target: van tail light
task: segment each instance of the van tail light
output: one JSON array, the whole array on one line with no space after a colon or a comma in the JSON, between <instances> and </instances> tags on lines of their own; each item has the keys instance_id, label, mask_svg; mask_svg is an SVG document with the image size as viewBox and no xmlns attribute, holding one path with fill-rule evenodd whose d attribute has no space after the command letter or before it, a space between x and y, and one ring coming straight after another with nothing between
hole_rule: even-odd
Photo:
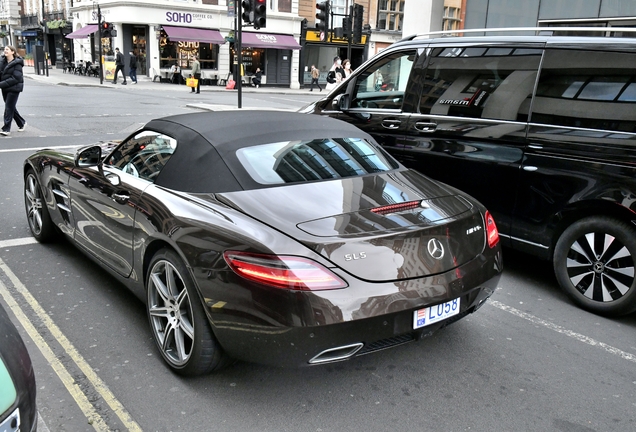
<instances>
[{"instance_id":1,"label":"van tail light","mask_svg":"<svg viewBox=\"0 0 636 432\"><path fill-rule=\"evenodd\" d=\"M235 251L225 251L224 256L225 260L233 271L238 275L246 279L262 284L281 289L309 291L336 289L344 288L348 286L344 281L328 269L320 264L309 259L300 257L257 254Z\"/></svg>"},{"instance_id":2,"label":"van tail light","mask_svg":"<svg viewBox=\"0 0 636 432\"><path fill-rule=\"evenodd\" d=\"M490 248L495 247L499 242L499 234L494 219L488 210L484 216L486 228L486 232L488 244Z\"/></svg>"}]
</instances>

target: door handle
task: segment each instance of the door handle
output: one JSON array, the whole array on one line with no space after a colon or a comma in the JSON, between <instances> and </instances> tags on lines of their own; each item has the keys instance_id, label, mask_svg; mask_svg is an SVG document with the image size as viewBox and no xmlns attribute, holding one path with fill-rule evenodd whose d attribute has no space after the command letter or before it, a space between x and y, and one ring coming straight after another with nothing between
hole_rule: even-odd
<instances>
[{"instance_id":1,"label":"door handle","mask_svg":"<svg viewBox=\"0 0 636 432\"><path fill-rule=\"evenodd\" d=\"M120 204L126 204L130 198L130 196L126 194L122 194L114 193L112 195L112 199L116 202Z\"/></svg>"},{"instance_id":2,"label":"door handle","mask_svg":"<svg viewBox=\"0 0 636 432\"><path fill-rule=\"evenodd\" d=\"M394 130L399 128L401 124L401 121L397 119L384 119L381 124L384 128Z\"/></svg>"},{"instance_id":3,"label":"door handle","mask_svg":"<svg viewBox=\"0 0 636 432\"><path fill-rule=\"evenodd\" d=\"M416 122L414 126L417 131L424 132L430 133L435 131L437 127L437 123L425 122Z\"/></svg>"}]
</instances>

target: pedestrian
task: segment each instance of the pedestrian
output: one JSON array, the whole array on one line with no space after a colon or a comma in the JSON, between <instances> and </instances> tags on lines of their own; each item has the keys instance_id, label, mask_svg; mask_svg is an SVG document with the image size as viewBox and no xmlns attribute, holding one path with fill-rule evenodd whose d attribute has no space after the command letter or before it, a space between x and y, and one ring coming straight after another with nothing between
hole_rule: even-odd
<instances>
[{"instance_id":1,"label":"pedestrian","mask_svg":"<svg viewBox=\"0 0 636 432\"><path fill-rule=\"evenodd\" d=\"M344 66L343 70L344 72L343 79L347 79L352 73L351 65L351 61L349 59L345 59L343 62L343 66Z\"/></svg>"},{"instance_id":2,"label":"pedestrian","mask_svg":"<svg viewBox=\"0 0 636 432\"><path fill-rule=\"evenodd\" d=\"M135 51L130 51L129 54L130 55L129 60L129 70L130 68L129 75L131 80L133 84L137 84L137 68L138 62L137 57L134 52Z\"/></svg>"},{"instance_id":3,"label":"pedestrian","mask_svg":"<svg viewBox=\"0 0 636 432\"><path fill-rule=\"evenodd\" d=\"M113 84L117 84L117 82L118 72L121 71L123 78L122 86L127 84L126 77L124 70L124 55L120 52L119 48L115 48L116 54L116 58L115 62L116 68L114 73L114 77Z\"/></svg>"},{"instance_id":4,"label":"pedestrian","mask_svg":"<svg viewBox=\"0 0 636 432\"><path fill-rule=\"evenodd\" d=\"M171 73L171 82L174 84L180 84L181 72L179 66L175 62L171 67L169 72Z\"/></svg>"},{"instance_id":5,"label":"pedestrian","mask_svg":"<svg viewBox=\"0 0 636 432\"><path fill-rule=\"evenodd\" d=\"M320 85L318 80L320 75L320 71L314 66L316 65L312 65L311 68L311 78L312 76L311 82L310 91L313 91L314 82L316 84L320 91L322 91L322 89Z\"/></svg>"},{"instance_id":6,"label":"pedestrian","mask_svg":"<svg viewBox=\"0 0 636 432\"><path fill-rule=\"evenodd\" d=\"M197 94L201 93L200 92L200 88L201 70L199 59L197 55L196 56L195 54L194 59L192 66L192 70L191 72L193 77L197 80L196 93ZM195 88L193 86L191 92L195 92Z\"/></svg>"},{"instance_id":7,"label":"pedestrian","mask_svg":"<svg viewBox=\"0 0 636 432\"><path fill-rule=\"evenodd\" d=\"M252 85L256 87L257 88L259 88L261 83L262 77L262 71L257 67L254 77L252 79Z\"/></svg>"},{"instance_id":8,"label":"pedestrian","mask_svg":"<svg viewBox=\"0 0 636 432\"><path fill-rule=\"evenodd\" d=\"M334 62L328 73L327 78L327 85L324 87L328 90L335 88L342 80L345 74L345 73L342 67L342 63L340 58L337 55L334 59Z\"/></svg>"},{"instance_id":9,"label":"pedestrian","mask_svg":"<svg viewBox=\"0 0 636 432\"><path fill-rule=\"evenodd\" d=\"M9 45L5 46L3 55L0 61L0 87L5 104L4 117L4 123L0 135L6 136L10 135L11 124L14 119L20 132L24 131L26 126L26 122L17 111L16 107L20 92L23 92L23 69L24 61L16 52L15 47Z\"/></svg>"}]
</instances>

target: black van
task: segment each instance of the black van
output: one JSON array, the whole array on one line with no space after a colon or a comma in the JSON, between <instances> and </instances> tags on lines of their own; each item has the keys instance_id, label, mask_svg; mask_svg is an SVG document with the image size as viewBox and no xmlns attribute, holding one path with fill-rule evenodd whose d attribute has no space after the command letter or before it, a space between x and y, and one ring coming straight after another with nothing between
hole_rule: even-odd
<instances>
[{"instance_id":1,"label":"black van","mask_svg":"<svg viewBox=\"0 0 636 432\"><path fill-rule=\"evenodd\" d=\"M305 108L304 112L335 117L349 122L372 134L383 147L405 165L475 196L493 213L505 245L552 261L558 283L579 306L599 314L616 316L636 311L636 38L524 36L408 38L389 47L358 68L351 77L324 98Z\"/></svg>"}]
</instances>

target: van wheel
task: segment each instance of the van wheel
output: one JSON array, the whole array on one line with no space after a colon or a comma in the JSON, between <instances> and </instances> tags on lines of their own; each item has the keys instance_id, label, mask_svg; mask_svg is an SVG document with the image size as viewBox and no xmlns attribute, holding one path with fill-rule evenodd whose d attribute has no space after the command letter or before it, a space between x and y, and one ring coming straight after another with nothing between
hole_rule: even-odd
<instances>
[{"instance_id":1,"label":"van wheel","mask_svg":"<svg viewBox=\"0 0 636 432\"><path fill-rule=\"evenodd\" d=\"M553 263L556 277L560 285L576 304L584 309L601 315L616 316L627 314L636 310L636 230L628 224L612 218L594 216L577 221L566 229L556 244Z\"/></svg>"}]
</instances>

